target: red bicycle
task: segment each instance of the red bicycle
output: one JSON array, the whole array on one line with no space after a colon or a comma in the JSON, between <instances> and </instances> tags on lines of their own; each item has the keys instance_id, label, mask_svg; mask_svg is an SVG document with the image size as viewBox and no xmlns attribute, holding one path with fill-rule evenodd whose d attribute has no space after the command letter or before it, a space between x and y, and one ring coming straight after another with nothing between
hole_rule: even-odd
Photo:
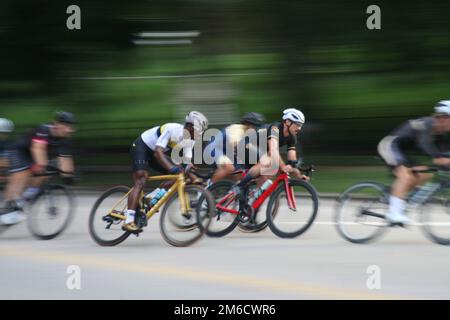
<instances>
[{"instance_id":1,"label":"red bicycle","mask_svg":"<svg viewBox=\"0 0 450 320\"><path fill-rule=\"evenodd\" d=\"M258 189L254 180L245 188L240 201L234 192L230 191L233 183L227 180L221 181L212 185L208 189L213 195L216 200L216 209L207 233L210 236L219 237L228 234L238 225L243 226L244 231L259 231L268 226L278 236L284 238L291 238L299 236L309 228L315 219L318 209L318 197L315 189L309 182L290 178L289 174L280 171L267 189L255 199L254 194ZM266 209L266 214L262 217L259 213L267 198L269 199ZM314 171L313 167L299 169L309 176ZM249 203L250 198L255 200Z\"/></svg>"}]
</instances>

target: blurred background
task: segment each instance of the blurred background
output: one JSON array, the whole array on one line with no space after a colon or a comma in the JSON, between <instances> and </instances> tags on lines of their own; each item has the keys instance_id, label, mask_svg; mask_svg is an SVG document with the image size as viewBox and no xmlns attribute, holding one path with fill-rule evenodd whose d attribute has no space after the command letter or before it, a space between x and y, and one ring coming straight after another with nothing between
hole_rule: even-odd
<instances>
[{"instance_id":1,"label":"blurred background","mask_svg":"<svg viewBox=\"0 0 450 320\"><path fill-rule=\"evenodd\" d=\"M76 164L82 175L79 187L100 187L131 183L129 146L142 131L168 121L181 121L188 111L194 109L205 112L214 128L237 122L243 112L254 111L263 113L269 121L277 121L286 106L296 106L305 113L307 122L299 138L301 152L305 162L316 164L317 172L314 183L320 192L338 192L354 181L370 179L389 179L388 172L375 157L378 141L405 120L430 114L436 101L450 98L450 33L448 0L420 1L370 1L268 0L160 0L96 1L3 0L0 15L0 115L14 121L16 136L40 123L51 120L56 109L74 112L80 121L74 139ZM68 30L66 9L71 3L81 7L81 30ZM371 3L381 7L381 30L368 30L366 9Z\"/></svg>"}]
</instances>

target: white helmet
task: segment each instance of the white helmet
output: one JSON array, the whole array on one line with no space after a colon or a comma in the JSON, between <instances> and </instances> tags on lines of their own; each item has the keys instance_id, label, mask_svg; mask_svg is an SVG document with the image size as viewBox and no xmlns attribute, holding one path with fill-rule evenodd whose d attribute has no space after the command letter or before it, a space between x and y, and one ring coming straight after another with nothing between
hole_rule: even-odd
<instances>
[{"instance_id":1,"label":"white helmet","mask_svg":"<svg viewBox=\"0 0 450 320\"><path fill-rule=\"evenodd\" d=\"M9 120L4 118L0 118L0 133L9 133L13 131L14 130L14 126L13 122Z\"/></svg>"},{"instance_id":2,"label":"white helmet","mask_svg":"<svg viewBox=\"0 0 450 320\"><path fill-rule=\"evenodd\" d=\"M436 113L440 114L444 114L448 116L450 116L450 100L442 100L437 103L434 108L435 112Z\"/></svg>"},{"instance_id":3,"label":"white helmet","mask_svg":"<svg viewBox=\"0 0 450 320\"><path fill-rule=\"evenodd\" d=\"M208 119L201 113L197 111L191 111L186 117L184 122L189 123L193 124L195 131L202 133L207 129L208 125Z\"/></svg>"},{"instance_id":4,"label":"white helmet","mask_svg":"<svg viewBox=\"0 0 450 320\"><path fill-rule=\"evenodd\" d=\"M296 123L300 123L303 124L305 123L305 119L304 114L300 111L294 108L288 108L283 111L283 115L282 119L285 120L289 119L290 120Z\"/></svg>"}]
</instances>

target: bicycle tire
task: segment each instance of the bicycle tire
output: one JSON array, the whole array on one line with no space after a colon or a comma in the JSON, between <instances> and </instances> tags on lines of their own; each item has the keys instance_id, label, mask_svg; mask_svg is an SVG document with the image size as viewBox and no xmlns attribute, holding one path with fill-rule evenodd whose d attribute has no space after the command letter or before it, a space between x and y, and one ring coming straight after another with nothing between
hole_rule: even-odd
<instances>
[{"instance_id":1,"label":"bicycle tire","mask_svg":"<svg viewBox=\"0 0 450 320\"><path fill-rule=\"evenodd\" d=\"M63 185L46 185L40 193L36 197L32 202L30 206L29 212L29 216L27 218L27 223L29 230L34 237L40 240L49 240L54 238L61 234L65 230L66 230L70 223L73 218L75 205L75 201L74 196L70 189ZM48 234L43 234L37 229L35 224L32 219L34 213L33 211L33 207L41 198L49 193L50 194L56 190L60 190L67 196L67 200L69 205L69 210L66 218L62 226L55 231Z\"/></svg>"},{"instance_id":2,"label":"bicycle tire","mask_svg":"<svg viewBox=\"0 0 450 320\"><path fill-rule=\"evenodd\" d=\"M387 191L388 189L385 185L375 182L368 181L366 182L361 182L353 185L346 189L338 198L336 203L334 220L335 220L338 233L345 239L350 242L358 244L362 244L370 242L380 237L387 231L387 227L381 227L375 230L375 232L365 237L356 237L351 235L346 231L344 227L344 223L342 220L344 202L348 200L351 194L359 189L363 189L366 188L375 190L384 201L379 203L388 203L389 192Z\"/></svg>"},{"instance_id":3,"label":"bicycle tire","mask_svg":"<svg viewBox=\"0 0 450 320\"><path fill-rule=\"evenodd\" d=\"M294 238L299 236L308 230L314 221L317 215L319 203L317 193L314 187L309 183L303 180L299 180L291 179L289 182L289 186L300 186L307 190L311 197L312 202L313 206L313 210L311 215L307 221L307 223L298 230L289 232L284 231L277 227L274 220L277 215L272 215L272 207L276 205L277 200L285 189L285 185L283 184L279 185L275 190L270 197L269 203L266 212L268 225L270 229L273 233L279 237L284 238Z\"/></svg>"},{"instance_id":4,"label":"bicycle tire","mask_svg":"<svg viewBox=\"0 0 450 320\"><path fill-rule=\"evenodd\" d=\"M102 194L96 201L90 213L89 220L89 232L92 239L98 244L102 246L114 246L119 244L125 240L130 236L131 232L123 231L123 234L116 238L111 240L105 240L100 237L97 233L94 226L95 218L97 210L102 202L111 195L115 193L121 193L125 194L129 192L130 188L127 186L116 186L109 189Z\"/></svg>"},{"instance_id":5,"label":"bicycle tire","mask_svg":"<svg viewBox=\"0 0 450 320\"><path fill-rule=\"evenodd\" d=\"M426 237L436 244L445 245L450 245L450 233L448 237L443 237L437 234L431 226L432 222L431 221L431 216L434 212L431 210L425 210L425 206L422 206L420 216L421 217L422 229ZM444 212L447 211L446 213L450 216L450 200L447 196L443 199L434 199L439 204L444 206ZM437 196L441 192L445 193L450 188L446 187L442 187L438 192L436 192ZM434 194L433 198L436 196Z\"/></svg>"},{"instance_id":6,"label":"bicycle tire","mask_svg":"<svg viewBox=\"0 0 450 320\"><path fill-rule=\"evenodd\" d=\"M189 192L191 190L196 190L201 193L201 198L206 200L208 204L209 211L208 215L209 219L204 227L201 227L202 225L198 217L200 217L199 210L200 206L198 204L194 216L197 220L197 228L199 231L197 235L190 239L186 240L177 240L170 236L165 224L166 218L168 215L168 209L170 205L178 196L178 192L174 193L166 202L162 210L160 218L160 228L161 234L164 240L168 243L174 246L179 247L185 247L191 245L196 242L205 234L208 227L211 222L211 217L213 213L215 203L213 198L209 191L197 185L186 185L185 188L185 192ZM187 233L185 232L179 232L182 233Z\"/></svg>"},{"instance_id":7,"label":"bicycle tire","mask_svg":"<svg viewBox=\"0 0 450 320\"><path fill-rule=\"evenodd\" d=\"M212 230L210 227L206 232L207 236L212 237L222 237L232 232L236 228L240 221L237 214L236 214L234 218L228 226L221 230ZM223 180L213 184L209 188L208 186L208 191L213 195L214 201L218 200L214 191L220 188L224 188L226 190L230 190L235 183L229 180ZM215 212L213 214L212 220L216 219L219 220L222 213L215 209ZM214 221L210 224L211 228L214 224ZM221 198L224 195L216 195ZM196 218L201 220L201 217Z\"/></svg>"}]
</instances>

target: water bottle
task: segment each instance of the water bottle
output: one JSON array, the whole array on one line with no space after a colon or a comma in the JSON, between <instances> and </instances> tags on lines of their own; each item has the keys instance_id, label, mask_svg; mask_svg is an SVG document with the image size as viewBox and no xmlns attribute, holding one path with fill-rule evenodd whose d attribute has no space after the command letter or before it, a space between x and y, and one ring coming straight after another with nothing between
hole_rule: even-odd
<instances>
[{"instance_id":1,"label":"water bottle","mask_svg":"<svg viewBox=\"0 0 450 320\"><path fill-rule=\"evenodd\" d=\"M167 192L168 191L164 189L160 189L158 193L154 196L150 202L151 207L152 206L156 204Z\"/></svg>"},{"instance_id":2,"label":"water bottle","mask_svg":"<svg viewBox=\"0 0 450 320\"><path fill-rule=\"evenodd\" d=\"M249 201L249 205L252 205L264 192L266 190L272 185L273 181L269 179L255 192L254 192Z\"/></svg>"},{"instance_id":3,"label":"water bottle","mask_svg":"<svg viewBox=\"0 0 450 320\"><path fill-rule=\"evenodd\" d=\"M151 200L158 194L161 189L159 188L156 189L151 192L147 193L144 197L145 203L148 205L150 205Z\"/></svg>"},{"instance_id":4,"label":"water bottle","mask_svg":"<svg viewBox=\"0 0 450 320\"><path fill-rule=\"evenodd\" d=\"M414 207L420 205L432 194L441 186L439 185L441 184L428 182L423 186L418 189L411 197L409 201L412 205Z\"/></svg>"}]
</instances>

